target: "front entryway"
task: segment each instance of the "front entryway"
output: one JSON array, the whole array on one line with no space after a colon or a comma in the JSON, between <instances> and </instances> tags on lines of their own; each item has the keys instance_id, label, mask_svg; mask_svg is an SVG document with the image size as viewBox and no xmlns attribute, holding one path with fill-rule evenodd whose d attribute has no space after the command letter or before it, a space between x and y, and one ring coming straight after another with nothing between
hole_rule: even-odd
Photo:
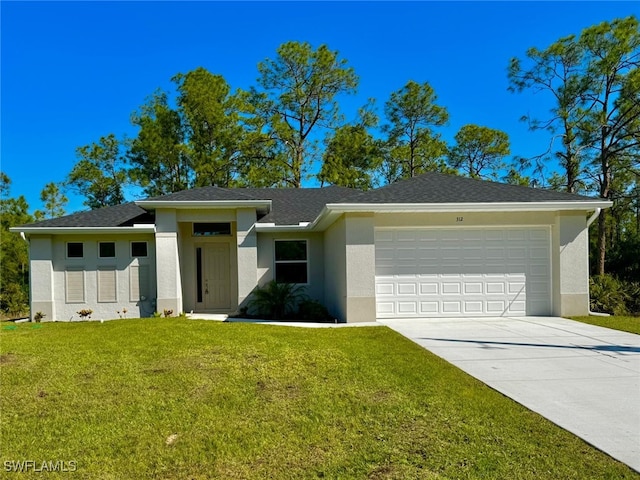
<instances>
[{"instance_id":1,"label":"front entryway","mask_svg":"<svg viewBox=\"0 0 640 480\"><path fill-rule=\"evenodd\" d=\"M230 288L231 284L230 271L230 248L228 243L210 243L196 247L197 293L197 304L206 311L227 310L231 309L231 295Z\"/></svg>"}]
</instances>

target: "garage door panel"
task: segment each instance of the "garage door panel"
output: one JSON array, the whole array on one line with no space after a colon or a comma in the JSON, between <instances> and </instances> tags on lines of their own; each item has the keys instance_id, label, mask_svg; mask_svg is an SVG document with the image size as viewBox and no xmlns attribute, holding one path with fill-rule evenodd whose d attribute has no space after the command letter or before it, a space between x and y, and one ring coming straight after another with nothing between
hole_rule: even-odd
<instances>
[{"instance_id":1,"label":"garage door panel","mask_svg":"<svg viewBox=\"0 0 640 480\"><path fill-rule=\"evenodd\" d=\"M491 229L493 228L469 230L454 229L376 230L376 280L377 310L380 317L406 316L515 315L549 314L551 309L550 292L550 253L548 228Z\"/></svg>"}]
</instances>

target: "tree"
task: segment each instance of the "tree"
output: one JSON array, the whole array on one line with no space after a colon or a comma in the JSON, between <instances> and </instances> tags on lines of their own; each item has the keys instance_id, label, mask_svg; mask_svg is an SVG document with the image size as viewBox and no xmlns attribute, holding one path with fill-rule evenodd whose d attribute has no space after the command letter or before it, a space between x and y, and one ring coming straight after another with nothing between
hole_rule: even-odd
<instances>
[{"instance_id":1,"label":"tree","mask_svg":"<svg viewBox=\"0 0 640 480\"><path fill-rule=\"evenodd\" d=\"M544 92L551 95L554 102L548 118L542 120L526 115L522 119L528 121L531 130L547 130L553 135L548 151L534 158L538 163L536 170L540 173L544 170L544 165L540 163L553 150L556 139L561 138L562 148L555 151L555 155L563 169L563 174L559 178L562 189L573 194L579 189L584 161L578 138L580 126L586 114L581 93L585 87L582 79L583 55L574 35L560 39L544 50L530 48L526 53L528 66L524 68L521 61L516 58L511 59L509 67L510 92L521 92L528 89L538 93Z\"/></svg>"},{"instance_id":2,"label":"tree","mask_svg":"<svg viewBox=\"0 0 640 480\"><path fill-rule=\"evenodd\" d=\"M444 160L447 150L446 144L432 131L432 127L441 126L448 122L448 114L445 108L436 104L437 97L433 89L428 83L420 84L410 80L402 89L392 93L385 105L385 112L388 122L383 129L387 134L388 155L383 164L383 175L388 183L401 178L409 178L428 171L448 171Z\"/></svg>"},{"instance_id":3,"label":"tree","mask_svg":"<svg viewBox=\"0 0 640 480\"><path fill-rule=\"evenodd\" d=\"M38 220L42 219L59 217L65 215L65 210L64 208L68 200L57 184L54 181L46 184L42 191L41 190L40 198L44 205L44 211L37 210L34 215Z\"/></svg>"},{"instance_id":4,"label":"tree","mask_svg":"<svg viewBox=\"0 0 640 480\"><path fill-rule=\"evenodd\" d=\"M9 228L32 222L33 218L28 213L28 205L24 197L10 198L10 190L11 180L4 172L0 172L0 310L11 315L18 315L28 311L28 295L29 261L28 244L16 234L9 232Z\"/></svg>"},{"instance_id":5,"label":"tree","mask_svg":"<svg viewBox=\"0 0 640 480\"><path fill-rule=\"evenodd\" d=\"M456 145L450 150L449 163L452 167L462 171L466 175L472 178L490 178L496 181L501 170L505 169L504 157L510 154L510 145L508 135L504 132L479 125L464 125L455 136Z\"/></svg>"},{"instance_id":6,"label":"tree","mask_svg":"<svg viewBox=\"0 0 640 480\"><path fill-rule=\"evenodd\" d=\"M323 162L318 177L322 184L326 183L363 190L367 190L373 187L374 183L373 172L381 166L384 154L384 146L382 141L376 139L369 133L368 129L377 126L378 118L371 110L373 106L373 99L368 104L359 111L359 120L356 124L345 125L338 128L326 139L326 145L323 155Z\"/></svg>"},{"instance_id":7,"label":"tree","mask_svg":"<svg viewBox=\"0 0 640 480\"><path fill-rule=\"evenodd\" d=\"M127 176L120 150L120 143L113 133L101 138L98 142L77 148L76 153L79 160L74 166L67 178L65 184L70 188L86 198L84 204L93 209L120 204L125 201L124 190L126 183Z\"/></svg>"},{"instance_id":8,"label":"tree","mask_svg":"<svg viewBox=\"0 0 640 480\"><path fill-rule=\"evenodd\" d=\"M225 187L231 186L237 176L242 155L243 142L245 135L239 118L239 99L230 94L230 88L222 76L213 74L200 67L190 72L176 75L172 80L177 84L179 93L178 104L186 131L187 145L186 154L190 157L195 173L195 186L215 185Z\"/></svg>"},{"instance_id":9,"label":"tree","mask_svg":"<svg viewBox=\"0 0 640 480\"><path fill-rule=\"evenodd\" d=\"M358 78L345 60L338 57L338 52L332 51L324 44L314 50L308 43L288 42L278 47L276 59L267 59L258 64L259 75L258 82L263 91L252 88L248 97L256 115L262 117L266 132L273 143L273 152L269 158L274 164L274 170L284 173L283 181L289 186L300 187L304 175L312 159L317 142L314 136L319 130L335 127L339 119L339 111L336 96L343 94L354 93L358 83Z\"/></svg>"},{"instance_id":10,"label":"tree","mask_svg":"<svg viewBox=\"0 0 640 480\"><path fill-rule=\"evenodd\" d=\"M593 162L600 198L611 199L615 176L640 166L640 30L638 21L634 16L600 24L586 29L580 35L579 44L585 54L587 60L584 78L585 87L583 95L587 104L587 116L580 133L583 143L594 150ZM598 248L597 271L601 276L605 271L605 263L607 239L607 209L600 213L598 228Z\"/></svg>"},{"instance_id":11,"label":"tree","mask_svg":"<svg viewBox=\"0 0 640 480\"><path fill-rule=\"evenodd\" d=\"M132 181L141 187L147 196L157 196L184 190L193 186L195 174L193 166L185 145L185 130L182 119L178 111L171 109L168 104L168 98L166 93L158 91L151 96L139 111L135 112L132 117L132 123L140 128L137 137L131 141L127 155L130 166L129 174Z\"/></svg>"}]
</instances>

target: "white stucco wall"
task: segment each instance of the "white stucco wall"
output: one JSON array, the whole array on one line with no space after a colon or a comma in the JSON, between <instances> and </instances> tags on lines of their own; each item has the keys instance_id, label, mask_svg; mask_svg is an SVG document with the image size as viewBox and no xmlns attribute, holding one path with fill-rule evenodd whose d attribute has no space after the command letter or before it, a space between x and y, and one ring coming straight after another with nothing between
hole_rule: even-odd
<instances>
[{"instance_id":1,"label":"white stucco wall","mask_svg":"<svg viewBox=\"0 0 640 480\"><path fill-rule=\"evenodd\" d=\"M107 319L120 318L117 312L127 308L126 317L130 318L150 316L155 310L156 286L154 238L152 234L132 234L128 235L55 235L51 240L52 275L51 288L53 293L54 313L43 320L76 320L80 318L77 312L84 309L93 310L92 319ZM131 267L137 265L147 265L149 273L148 295L144 301L131 301L130 291ZM116 302L98 302L98 271L100 267L115 268L116 274ZM71 269L84 271L84 303L67 303L65 271ZM83 242L84 258L67 258L67 242ZM99 242L115 242L116 258L99 258ZM37 278L33 279L32 288L33 298L39 298L46 289L46 277L36 273ZM133 241L139 242L146 241L148 256L144 258L132 258L130 248ZM41 250L42 244L35 235L30 238L32 255L44 254L45 250ZM42 272L41 268L38 264L36 272ZM35 302L32 307L38 307Z\"/></svg>"},{"instance_id":2,"label":"white stucco wall","mask_svg":"<svg viewBox=\"0 0 640 480\"><path fill-rule=\"evenodd\" d=\"M53 253L53 241L51 236L34 236L30 238L30 269L29 273L30 277L30 313L32 321L37 311L45 314L44 321L49 320L56 319L56 312L54 296Z\"/></svg>"},{"instance_id":3,"label":"white stucco wall","mask_svg":"<svg viewBox=\"0 0 640 480\"><path fill-rule=\"evenodd\" d=\"M570 212L557 215L553 230L552 249L554 253L553 264L553 276L555 284L554 293L554 314L564 316L571 316L588 315L589 307L589 276L588 243L588 230L586 224L587 218L584 212Z\"/></svg>"},{"instance_id":4,"label":"white stucco wall","mask_svg":"<svg viewBox=\"0 0 640 480\"><path fill-rule=\"evenodd\" d=\"M257 235L254 226L257 219L255 208L239 208L236 212L236 230L237 266L237 305L246 305L248 298L257 285L258 281L258 252Z\"/></svg>"},{"instance_id":5,"label":"white stucco wall","mask_svg":"<svg viewBox=\"0 0 640 480\"><path fill-rule=\"evenodd\" d=\"M171 310L175 316L183 312L182 287L180 264L178 229L177 218L175 209L157 209L156 214L156 232L155 236L157 283L157 310L161 313L167 310Z\"/></svg>"},{"instance_id":6,"label":"white stucco wall","mask_svg":"<svg viewBox=\"0 0 640 480\"><path fill-rule=\"evenodd\" d=\"M375 255L374 214L347 214L345 218L346 278L346 321L350 323L355 322L370 322L376 320L375 279Z\"/></svg>"},{"instance_id":7,"label":"white stucco wall","mask_svg":"<svg viewBox=\"0 0 640 480\"><path fill-rule=\"evenodd\" d=\"M347 305L346 298L347 294L346 277L346 239L345 222L344 215L325 230L324 235L324 302L326 307L333 316L342 321L346 321L347 313Z\"/></svg>"}]
</instances>

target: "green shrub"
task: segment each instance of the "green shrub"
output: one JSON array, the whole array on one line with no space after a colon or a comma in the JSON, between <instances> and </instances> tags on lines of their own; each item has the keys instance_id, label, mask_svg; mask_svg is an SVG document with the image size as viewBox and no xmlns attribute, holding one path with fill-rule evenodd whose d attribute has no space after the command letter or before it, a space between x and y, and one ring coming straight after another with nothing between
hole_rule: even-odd
<instances>
[{"instance_id":1,"label":"green shrub","mask_svg":"<svg viewBox=\"0 0 640 480\"><path fill-rule=\"evenodd\" d=\"M608 313L616 315L625 315L629 313L627 304L630 300L630 292L625 288L626 284L613 276L605 274L594 276L590 278L590 309L595 312Z\"/></svg>"},{"instance_id":2,"label":"green shrub","mask_svg":"<svg viewBox=\"0 0 640 480\"><path fill-rule=\"evenodd\" d=\"M249 305L250 309L254 310L254 313L267 319L275 319L277 320L285 318L287 314L293 312L298 305L300 301L306 297L303 286L286 283L277 283L274 279L262 287L258 287L253 293Z\"/></svg>"},{"instance_id":3,"label":"green shrub","mask_svg":"<svg viewBox=\"0 0 640 480\"><path fill-rule=\"evenodd\" d=\"M298 313L297 317L301 320L320 322L329 322L334 320L334 319L323 304L313 299L306 299L301 301L298 307Z\"/></svg>"}]
</instances>

